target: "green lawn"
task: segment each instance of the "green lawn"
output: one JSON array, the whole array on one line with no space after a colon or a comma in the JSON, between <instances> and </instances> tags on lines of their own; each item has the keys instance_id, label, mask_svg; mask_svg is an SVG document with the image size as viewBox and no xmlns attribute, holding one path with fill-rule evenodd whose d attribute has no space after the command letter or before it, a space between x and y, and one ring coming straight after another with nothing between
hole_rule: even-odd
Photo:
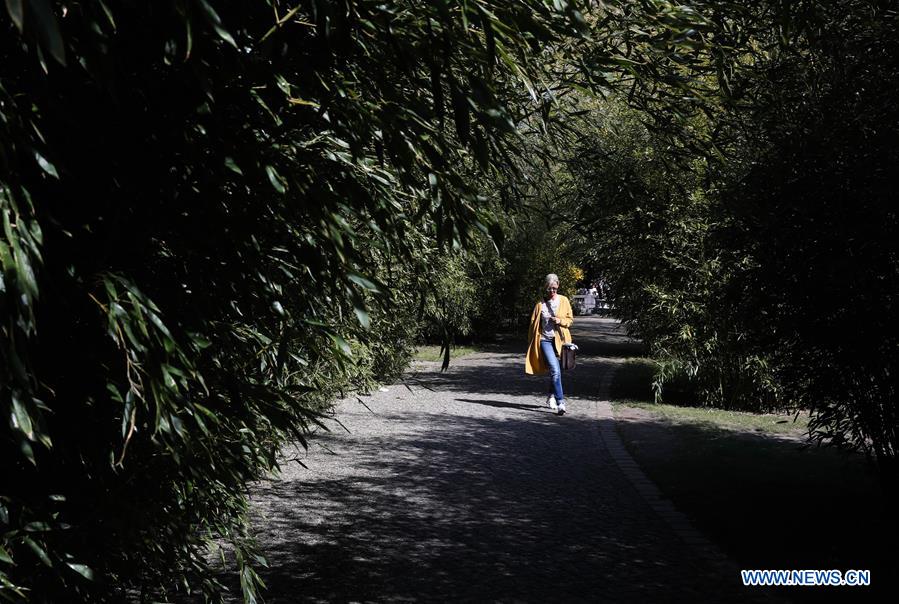
<instances>
[{"instance_id":1,"label":"green lawn","mask_svg":"<svg viewBox=\"0 0 899 604\"><path fill-rule=\"evenodd\" d=\"M808 446L804 439L808 417L771 414L754 414L692 407L652 404L648 386L651 364L638 360L622 366L611 389L618 431L636 461L669 499L743 568L774 569L872 569L872 588L796 588L785 594L798 601L855 601L881 598L896 589L896 558L877 550L894 550L895 527L871 467L859 456Z\"/></svg>"},{"instance_id":2,"label":"green lawn","mask_svg":"<svg viewBox=\"0 0 899 604\"><path fill-rule=\"evenodd\" d=\"M412 359L419 361L440 361L444 358L440 353L441 347L438 345L423 345L418 348ZM479 352L478 348L467 346L459 346L451 348L451 360L463 357L472 353Z\"/></svg>"},{"instance_id":3,"label":"green lawn","mask_svg":"<svg viewBox=\"0 0 899 604\"><path fill-rule=\"evenodd\" d=\"M762 414L697 407L688 407L677 405L658 404L642 401L627 401L628 406L652 412L657 417L667 422L703 425L713 429L731 430L740 433L753 433L804 438L807 434L808 414L803 412L795 414L786 414L770 413Z\"/></svg>"},{"instance_id":4,"label":"green lawn","mask_svg":"<svg viewBox=\"0 0 899 604\"><path fill-rule=\"evenodd\" d=\"M630 359L616 375L612 387L611 396L614 401L626 401L629 407L643 409L666 421L697 424L744 433L749 432L786 436L803 437L807 434L809 417L806 412L790 413L754 413L683 405L657 404L653 402L654 396L650 385L654 368L652 361L645 359Z\"/></svg>"}]
</instances>

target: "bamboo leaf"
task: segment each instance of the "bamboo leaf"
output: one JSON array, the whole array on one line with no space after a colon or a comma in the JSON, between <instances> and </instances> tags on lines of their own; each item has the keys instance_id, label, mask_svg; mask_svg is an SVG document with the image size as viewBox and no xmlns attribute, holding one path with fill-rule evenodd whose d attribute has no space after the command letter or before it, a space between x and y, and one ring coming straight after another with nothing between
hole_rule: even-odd
<instances>
[{"instance_id":1,"label":"bamboo leaf","mask_svg":"<svg viewBox=\"0 0 899 604\"><path fill-rule=\"evenodd\" d=\"M21 34L23 30L23 25L24 13L22 0L6 0L7 10L13 22Z\"/></svg>"},{"instance_id":2,"label":"bamboo leaf","mask_svg":"<svg viewBox=\"0 0 899 604\"><path fill-rule=\"evenodd\" d=\"M349 344L345 339L340 336L336 334L331 333L329 336L336 346L338 351L343 355L347 357L352 357L352 350Z\"/></svg>"},{"instance_id":3,"label":"bamboo leaf","mask_svg":"<svg viewBox=\"0 0 899 604\"><path fill-rule=\"evenodd\" d=\"M48 0L28 0L30 6L34 15L38 21L37 25L39 34L43 45L54 59L56 59L61 65L66 65L66 59L65 46L60 31L58 21Z\"/></svg>"},{"instance_id":4,"label":"bamboo leaf","mask_svg":"<svg viewBox=\"0 0 899 604\"><path fill-rule=\"evenodd\" d=\"M47 566L52 568L53 564L43 547L40 545L30 537L24 537L23 542L35 553L42 563L43 563Z\"/></svg>"},{"instance_id":5,"label":"bamboo leaf","mask_svg":"<svg viewBox=\"0 0 899 604\"><path fill-rule=\"evenodd\" d=\"M21 398L21 394L14 389L11 393L12 411L12 427L20 431L30 440L34 441L36 440L33 428L33 423L30 415L26 407Z\"/></svg>"},{"instance_id":6,"label":"bamboo leaf","mask_svg":"<svg viewBox=\"0 0 899 604\"><path fill-rule=\"evenodd\" d=\"M58 179L59 177L58 173L54 165L50 162L37 151L35 149L34 154L36 159L39 165L46 173L55 178Z\"/></svg>"},{"instance_id":7,"label":"bamboo leaf","mask_svg":"<svg viewBox=\"0 0 899 604\"><path fill-rule=\"evenodd\" d=\"M382 288L369 278L355 272L349 272L347 276L350 281L369 291L379 293L383 292Z\"/></svg>"},{"instance_id":8,"label":"bamboo leaf","mask_svg":"<svg viewBox=\"0 0 899 604\"><path fill-rule=\"evenodd\" d=\"M86 565L82 564L67 562L67 566L86 579L92 581L96 578L93 570Z\"/></svg>"},{"instance_id":9,"label":"bamboo leaf","mask_svg":"<svg viewBox=\"0 0 899 604\"><path fill-rule=\"evenodd\" d=\"M266 165L265 170L270 183L277 192L282 194L286 193L286 188L284 179L272 165Z\"/></svg>"},{"instance_id":10,"label":"bamboo leaf","mask_svg":"<svg viewBox=\"0 0 899 604\"><path fill-rule=\"evenodd\" d=\"M358 307L354 307L354 311L359 321L363 328L369 329L371 325L371 320L369 315L367 311L363 308Z\"/></svg>"}]
</instances>

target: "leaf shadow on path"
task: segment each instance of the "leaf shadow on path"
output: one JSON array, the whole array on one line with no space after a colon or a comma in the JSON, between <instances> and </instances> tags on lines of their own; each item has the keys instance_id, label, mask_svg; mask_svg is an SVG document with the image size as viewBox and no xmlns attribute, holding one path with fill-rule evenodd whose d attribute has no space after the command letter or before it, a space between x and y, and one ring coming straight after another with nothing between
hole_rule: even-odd
<instances>
[{"instance_id":1,"label":"leaf shadow on path","mask_svg":"<svg viewBox=\"0 0 899 604\"><path fill-rule=\"evenodd\" d=\"M485 399L477 399L455 398L454 400L458 402L486 405L496 407L533 411L542 411L546 408L542 405L530 404L517 404L504 401Z\"/></svg>"},{"instance_id":2,"label":"leaf shadow on path","mask_svg":"<svg viewBox=\"0 0 899 604\"><path fill-rule=\"evenodd\" d=\"M339 408L339 419L350 431L318 434L303 464L286 466L280 479L258 485L253 494L253 525L271 568L263 569L267 602L396 602L400 601L505 602L728 602L759 601L737 585L738 574L692 555L693 551L649 508L618 469L599 436L604 420L596 420L597 396L616 363L640 349L609 319L591 318L574 336L581 349L577 369L564 374L570 414L559 418L543 405L548 376L525 377L523 365L524 348L502 344L453 364L448 372L419 372L406 381L407 388L396 386L368 397L363 405L346 400Z\"/></svg>"},{"instance_id":3,"label":"leaf shadow on path","mask_svg":"<svg viewBox=\"0 0 899 604\"><path fill-rule=\"evenodd\" d=\"M429 601L505 601L514 602L585 601L652 602L711 601L743 601L734 577L723 577L720 570L690 556L690 551L648 510L597 443L594 425L542 413L527 413L534 418L464 418L427 413L386 417L397 429L389 438L326 437L328 447L340 456L352 453L352 468L339 465L318 479L272 482L262 487L254 498L261 503L260 536L272 567L265 575L270 602Z\"/></svg>"}]
</instances>

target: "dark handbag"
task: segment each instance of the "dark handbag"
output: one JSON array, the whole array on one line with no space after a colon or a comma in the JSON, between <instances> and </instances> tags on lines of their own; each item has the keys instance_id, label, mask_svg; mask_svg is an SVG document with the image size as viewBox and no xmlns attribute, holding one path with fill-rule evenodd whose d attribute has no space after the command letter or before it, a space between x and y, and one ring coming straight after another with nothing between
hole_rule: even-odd
<instances>
[{"instance_id":1,"label":"dark handbag","mask_svg":"<svg viewBox=\"0 0 899 604\"><path fill-rule=\"evenodd\" d=\"M576 364L576 352L578 349L577 345L570 343L562 345L561 360L561 369L566 370L573 369Z\"/></svg>"}]
</instances>

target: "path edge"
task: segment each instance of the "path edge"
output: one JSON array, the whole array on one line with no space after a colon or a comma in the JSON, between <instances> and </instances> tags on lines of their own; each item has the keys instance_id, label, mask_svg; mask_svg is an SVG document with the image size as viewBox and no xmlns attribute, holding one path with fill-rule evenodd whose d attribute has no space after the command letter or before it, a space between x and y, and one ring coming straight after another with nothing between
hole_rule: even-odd
<instances>
[{"instance_id":1,"label":"path edge","mask_svg":"<svg viewBox=\"0 0 899 604\"><path fill-rule=\"evenodd\" d=\"M730 557L693 525L686 515L676 509L672 501L663 495L661 491L645 473L627 450L615 427L617 421L612 410L610 399L611 384L623 363L616 363L600 386L596 403L596 416L599 426L599 433L604 446L618 467L643 500L669 527L677 536L707 562L719 564L724 563L733 569L739 568Z\"/></svg>"}]
</instances>

